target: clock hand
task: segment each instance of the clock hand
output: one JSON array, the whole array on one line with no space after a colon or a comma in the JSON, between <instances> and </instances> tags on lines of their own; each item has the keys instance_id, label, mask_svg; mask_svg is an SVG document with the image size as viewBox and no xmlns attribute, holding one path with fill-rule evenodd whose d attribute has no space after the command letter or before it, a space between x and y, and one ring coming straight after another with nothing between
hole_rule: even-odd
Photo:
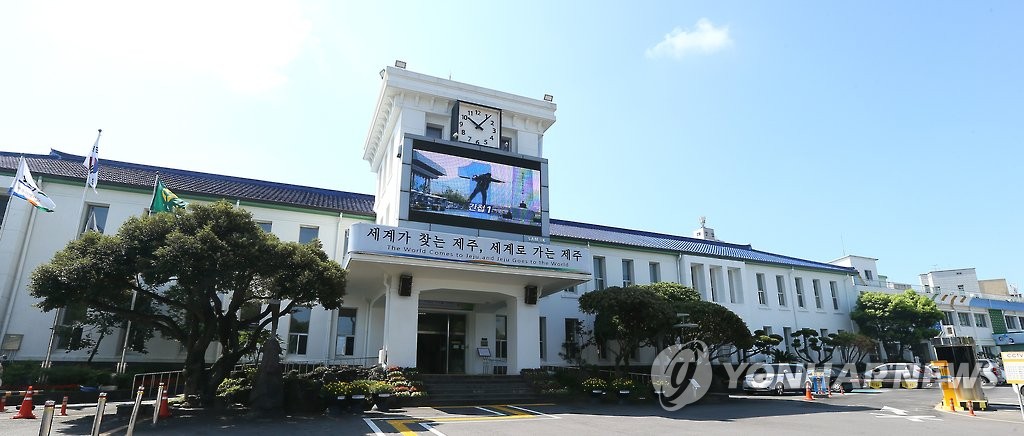
<instances>
[{"instance_id":1,"label":"clock hand","mask_svg":"<svg viewBox=\"0 0 1024 436\"><path fill-rule=\"evenodd\" d=\"M485 118L481 122L478 126L482 131L483 129L483 128L479 126L488 121L487 120L492 116L489 114L487 114Z\"/></svg>"},{"instance_id":2,"label":"clock hand","mask_svg":"<svg viewBox=\"0 0 1024 436\"><path fill-rule=\"evenodd\" d=\"M483 130L482 125L483 122L479 123L476 122L472 117L468 116L467 115L467 119L471 121L476 127L477 129L482 130ZM487 119L483 120L486 121L486 120Z\"/></svg>"}]
</instances>

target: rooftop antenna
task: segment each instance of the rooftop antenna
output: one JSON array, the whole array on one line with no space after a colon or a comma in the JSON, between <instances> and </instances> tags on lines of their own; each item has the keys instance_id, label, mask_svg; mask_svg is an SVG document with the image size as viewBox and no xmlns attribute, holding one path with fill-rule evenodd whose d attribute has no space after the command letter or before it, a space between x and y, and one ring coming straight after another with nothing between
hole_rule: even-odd
<instances>
[{"instance_id":1,"label":"rooftop antenna","mask_svg":"<svg viewBox=\"0 0 1024 436\"><path fill-rule=\"evenodd\" d=\"M847 254L845 247L845 242L843 234L841 232L840 238L841 236L842 251L844 256L848 255Z\"/></svg>"},{"instance_id":2,"label":"rooftop antenna","mask_svg":"<svg viewBox=\"0 0 1024 436\"><path fill-rule=\"evenodd\" d=\"M699 219L700 227L705 227L706 220L706 216L700 216Z\"/></svg>"}]
</instances>

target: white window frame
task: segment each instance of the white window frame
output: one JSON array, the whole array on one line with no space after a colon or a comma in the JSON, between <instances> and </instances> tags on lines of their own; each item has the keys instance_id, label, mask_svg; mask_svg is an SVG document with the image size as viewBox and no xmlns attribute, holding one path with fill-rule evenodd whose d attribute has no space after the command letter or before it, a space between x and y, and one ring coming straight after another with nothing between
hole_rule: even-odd
<instances>
[{"instance_id":1,"label":"white window frame","mask_svg":"<svg viewBox=\"0 0 1024 436\"><path fill-rule=\"evenodd\" d=\"M786 281L784 275L776 275L776 284L778 296L779 306L782 307L787 307L787 298Z\"/></svg>"},{"instance_id":2,"label":"white window frame","mask_svg":"<svg viewBox=\"0 0 1024 436\"><path fill-rule=\"evenodd\" d=\"M823 309L823 302L820 281L819 279L812 279L812 285L814 296L815 301L816 309L820 310Z\"/></svg>"},{"instance_id":3,"label":"white window frame","mask_svg":"<svg viewBox=\"0 0 1024 436\"><path fill-rule=\"evenodd\" d=\"M767 300L765 277L764 273L756 273L755 275L758 291L758 301L760 305L768 306Z\"/></svg>"}]
</instances>

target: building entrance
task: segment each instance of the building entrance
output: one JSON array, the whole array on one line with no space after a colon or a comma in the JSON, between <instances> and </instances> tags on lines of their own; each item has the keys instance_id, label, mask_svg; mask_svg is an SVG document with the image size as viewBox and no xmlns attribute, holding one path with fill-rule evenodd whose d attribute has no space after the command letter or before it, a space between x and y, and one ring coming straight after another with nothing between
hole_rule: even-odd
<instances>
[{"instance_id":1,"label":"building entrance","mask_svg":"<svg viewBox=\"0 0 1024 436\"><path fill-rule=\"evenodd\" d=\"M420 313L418 317L417 342L417 367L422 373L433 374L465 374L465 353L467 348L466 337L466 315L462 314L442 313Z\"/></svg>"}]
</instances>

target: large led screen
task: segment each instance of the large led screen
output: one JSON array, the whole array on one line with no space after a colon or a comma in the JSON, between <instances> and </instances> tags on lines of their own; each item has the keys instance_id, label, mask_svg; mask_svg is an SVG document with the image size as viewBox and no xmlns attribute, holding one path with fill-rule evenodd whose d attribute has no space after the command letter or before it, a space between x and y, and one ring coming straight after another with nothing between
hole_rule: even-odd
<instances>
[{"instance_id":1,"label":"large led screen","mask_svg":"<svg viewBox=\"0 0 1024 436\"><path fill-rule=\"evenodd\" d=\"M430 142L415 140L412 153L410 182L409 219L415 221L539 236L542 230L540 162Z\"/></svg>"}]
</instances>

